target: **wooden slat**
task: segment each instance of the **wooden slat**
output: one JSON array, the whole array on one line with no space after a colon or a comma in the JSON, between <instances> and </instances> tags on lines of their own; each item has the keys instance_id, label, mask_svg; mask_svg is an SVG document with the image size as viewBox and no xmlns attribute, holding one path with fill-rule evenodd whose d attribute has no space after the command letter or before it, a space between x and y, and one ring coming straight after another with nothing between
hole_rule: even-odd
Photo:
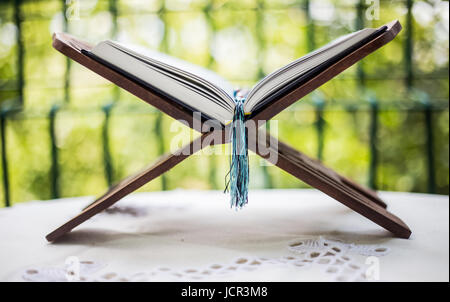
<instances>
[{"instance_id":1,"label":"wooden slat","mask_svg":"<svg viewBox=\"0 0 450 302\"><path fill-rule=\"evenodd\" d=\"M399 218L386 210L386 204L380 200L373 191L369 194L363 192L351 182L350 185L347 179L341 176L332 170L324 166L319 162L296 150L284 143L280 142L261 131L256 135L249 132L249 149L297 178L327 194L356 212L360 214L401 238L409 238L411 234L409 227ZM256 138L262 141L270 142L270 144L262 145L255 142Z\"/></svg>"},{"instance_id":2,"label":"wooden slat","mask_svg":"<svg viewBox=\"0 0 450 302\"><path fill-rule=\"evenodd\" d=\"M79 214L50 233L45 237L49 242L54 241L63 235L90 218L100 212L111 206L121 199L162 174L166 172L193 154L211 144L211 140L213 136L218 137L222 137L222 133L217 131L204 134L176 152L164 155L157 160L157 162L140 172L122 181L88 206Z\"/></svg>"}]
</instances>

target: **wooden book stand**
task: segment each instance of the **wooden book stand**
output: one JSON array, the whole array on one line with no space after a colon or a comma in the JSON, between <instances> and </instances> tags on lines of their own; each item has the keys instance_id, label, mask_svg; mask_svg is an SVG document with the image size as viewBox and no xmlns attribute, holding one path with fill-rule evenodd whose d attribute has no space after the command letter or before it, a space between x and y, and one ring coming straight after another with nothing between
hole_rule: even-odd
<instances>
[{"instance_id":1,"label":"wooden book stand","mask_svg":"<svg viewBox=\"0 0 450 302\"><path fill-rule=\"evenodd\" d=\"M407 225L399 218L387 211L387 206L372 190L365 188L342 176L313 159L274 138L260 130L255 129L256 133L249 134L249 149L266 159L277 158L272 163L308 184L316 188L389 231L398 237L409 239L411 232ZM109 189L106 193L84 209L81 213L47 235L46 239L52 242L93 216L111 206L125 196L169 170L191 155L208 146L214 145L216 141L227 142L226 129L205 132L199 137L176 152L162 156L157 162L138 173L123 180ZM163 96L83 54L81 50L90 50L92 46L64 33L53 34L53 47L65 55L165 113L175 119L187 121L190 127L200 132L202 128L196 129L193 115L187 109ZM339 60L310 79L271 103L271 104L250 118L254 121L267 121L298 100L334 77L366 56L391 41L401 31L401 24L397 21L386 24L387 30L380 35ZM256 139L265 141L271 140L270 147L263 152L256 143Z\"/></svg>"}]
</instances>

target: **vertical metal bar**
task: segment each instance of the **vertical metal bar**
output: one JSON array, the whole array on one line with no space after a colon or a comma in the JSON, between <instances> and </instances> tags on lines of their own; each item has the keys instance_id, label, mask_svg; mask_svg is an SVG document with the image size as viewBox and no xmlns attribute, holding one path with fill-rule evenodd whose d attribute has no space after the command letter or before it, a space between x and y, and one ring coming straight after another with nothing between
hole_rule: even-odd
<instances>
[{"instance_id":1,"label":"vertical metal bar","mask_svg":"<svg viewBox=\"0 0 450 302\"><path fill-rule=\"evenodd\" d=\"M213 35L216 31L216 26L214 20L212 16L212 12L214 3L214 0L210 0L207 5L205 5L204 9L204 13L207 23L209 26ZM211 48L208 53L208 67L210 67L211 68L214 63L214 59L212 55L211 54ZM211 40L210 42L210 48L211 46Z\"/></svg>"},{"instance_id":2,"label":"vertical metal bar","mask_svg":"<svg viewBox=\"0 0 450 302\"><path fill-rule=\"evenodd\" d=\"M269 162L265 161L262 166L264 175L264 187L267 188L274 188L273 183L271 175L269 174L268 167L268 163ZM270 133L270 120L268 120L265 125L266 129L267 132Z\"/></svg>"},{"instance_id":3,"label":"vertical metal bar","mask_svg":"<svg viewBox=\"0 0 450 302\"><path fill-rule=\"evenodd\" d=\"M24 47L22 37L22 23L21 6L22 0L14 0L14 21L17 27L17 34L16 38L17 50L17 66L18 70L17 76L18 96L20 105L24 105L24 98L23 100L24 92L24 87L25 83L24 78Z\"/></svg>"},{"instance_id":4,"label":"vertical metal bar","mask_svg":"<svg viewBox=\"0 0 450 302\"><path fill-rule=\"evenodd\" d=\"M313 96L313 100L315 107L316 117L316 121L315 126L316 124L317 138L318 145L317 152L317 158L321 161L323 160L324 140L324 127L325 121L323 115L325 104L323 98L316 94Z\"/></svg>"},{"instance_id":5,"label":"vertical metal bar","mask_svg":"<svg viewBox=\"0 0 450 302\"><path fill-rule=\"evenodd\" d=\"M377 171L378 161L377 144L378 122L378 103L376 97L369 97L370 109L370 128L369 132L370 136L370 159L369 172L368 183L370 188L377 190Z\"/></svg>"},{"instance_id":6,"label":"vertical metal bar","mask_svg":"<svg viewBox=\"0 0 450 302\"><path fill-rule=\"evenodd\" d=\"M413 29L412 14L413 0L406 0L406 6L407 10L406 19L406 38L404 48L405 46L405 71L406 75L405 82L407 88L410 89L413 84L413 76L414 78L412 61L413 53Z\"/></svg>"},{"instance_id":7,"label":"vertical metal bar","mask_svg":"<svg viewBox=\"0 0 450 302\"><path fill-rule=\"evenodd\" d=\"M3 182L4 194L4 198L5 206L8 207L10 206L10 198L9 175L8 167L7 148L7 140L6 133L7 117L8 111L3 109L0 113L0 130L1 140L2 162Z\"/></svg>"},{"instance_id":8,"label":"vertical metal bar","mask_svg":"<svg viewBox=\"0 0 450 302\"><path fill-rule=\"evenodd\" d=\"M155 124L155 130L157 138L158 144L158 152L160 155L164 154L165 150L164 143L164 139L162 127L163 120L163 116L160 111L159 113L158 111L157 118ZM162 186L161 185L162 190L166 190L168 189L167 180L165 176L161 174L161 178Z\"/></svg>"},{"instance_id":9,"label":"vertical metal bar","mask_svg":"<svg viewBox=\"0 0 450 302\"><path fill-rule=\"evenodd\" d=\"M64 103L69 105L70 101L70 77L71 61L69 57L66 57L66 68L64 76ZM63 30L64 32L68 32L69 30L68 17L66 13L68 8L66 0L62 0L62 4L63 24Z\"/></svg>"},{"instance_id":10,"label":"vertical metal bar","mask_svg":"<svg viewBox=\"0 0 450 302\"><path fill-rule=\"evenodd\" d=\"M113 182L114 174L111 155L110 150L109 141L110 143L109 134L110 114L113 107L113 103L107 105L102 108L104 113L105 118L102 129L102 135L103 153L105 178L109 187L111 186Z\"/></svg>"},{"instance_id":11,"label":"vertical metal bar","mask_svg":"<svg viewBox=\"0 0 450 302\"><path fill-rule=\"evenodd\" d=\"M62 7L61 8L63 16L63 31L67 31L68 29L68 18L67 14L68 10L68 5L67 7L68 1L66 0L61 0Z\"/></svg>"},{"instance_id":12,"label":"vertical metal bar","mask_svg":"<svg viewBox=\"0 0 450 302\"><path fill-rule=\"evenodd\" d=\"M117 36L118 28L117 23L118 11L117 4L117 0L109 0L109 5L108 7L112 17L112 27L111 34L112 38L115 38Z\"/></svg>"},{"instance_id":13,"label":"vertical metal bar","mask_svg":"<svg viewBox=\"0 0 450 302\"><path fill-rule=\"evenodd\" d=\"M426 140L425 153L427 165L428 182L427 185L428 193L436 193L435 167L434 158L434 144L433 121L432 117L433 113L432 105L427 94L423 92L418 92L419 100L422 105L423 105L424 109L423 111L425 124L425 132Z\"/></svg>"},{"instance_id":14,"label":"vertical metal bar","mask_svg":"<svg viewBox=\"0 0 450 302\"><path fill-rule=\"evenodd\" d=\"M217 182L217 166L214 154L211 154L209 162L210 168L209 166L209 171L208 176L210 185L212 189L216 190L219 188ZM210 148L216 148L215 146L211 146Z\"/></svg>"},{"instance_id":15,"label":"vertical metal bar","mask_svg":"<svg viewBox=\"0 0 450 302\"><path fill-rule=\"evenodd\" d=\"M104 115L104 121L102 129L103 160L104 164L104 170L105 178L109 187L111 187L113 183L114 179L114 170L112 162L112 158L110 150L110 138L109 134L110 114L115 102L119 101L120 95L120 88L115 84L112 89L113 89L112 103L110 103L102 107ZM117 37L118 27L117 19L118 15L117 0L109 0L108 4L108 8L112 18L111 38L114 39Z\"/></svg>"},{"instance_id":16,"label":"vertical metal bar","mask_svg":"<svg viewBox=\"0 0 450 302\"><path fill-rule=\"evenodd\" d=\"M355 26L357 31L358 30L363 29L365 25L364 22L364 15L366 7L365 4L365 0L359 0L359 1L356 6L356 21ZM363 61L359 61L357 64L357 69L358 85L362 91L365 87L365 74L363 66Z\"/></svg>"},{"instance_id":17,"label":"vertical metal bar","mask_svg":"<svg viewBox=\"0 0 450 302\"><path fill-rule=\"evenodd\" d=\"M119 13L119 11L117 5L117 0L109 0L109 11L112 17L112 23L111 36L112 40L117 38L118 30L118 24L117 20ZM113 101L118 101L120 97L120 90L119 86L115 85L113 87Z\"/></svg>"},{"instance_id":18,"label":"vertical metal bar","mask_svg":"<svg viewBox=\"0 0 450 302\"><path fill-rule=\"evenodd\" d=\"M315 123L317 135L317 141L318 145L317 150L317 158L322 161L323 160L324 140L324 122L323 114L325 103L322 97L317 93L313 93L313 103L315 107L316 121ZM314 20L311 14L311 3L309 0L305 0L303 10L304 8L307 21L308 52L314 51L316 47L315 34L315 27Z\"/></svg>"},{"instance_id":19,"label":"vertical metal bar","mask_svg":"<svg viewBox=\"0 0 450 302\"><path fill-rule=\"evenodd\" d=\"M263 56L266 45L264 34L264 0L258 0L257 4L256 17L256 26L255 30L257 42L259 50L258 67L258 77L259 79L264 77L265 75L263 68L262 69L264 57Z\"/></svg>"},{"instance_id":20,"label":"vertical metal bar","mask_svg":"<svg viewBox=\"0 0 450 302\"><path fill-rule=\"evenodd\" d=\"M157 136L158 151L159 155L163 155L165 151L164 143L163 128L162 130L163 115L159 110L156 114L155 128L156 138ZM158 13L159 17L163 21L164 25L164 30L160 48L162 52L167 53L168 51L168 42L167 38L168 28L168 23L166 17L167 11L165 6L165 2L162 2L162 5ZM161 190L167 190L168 188L167 176L164 173L161 177Z\"/></svg>"},{"instance_id":21,"label":"vertical metal bar","mask_svg":"<svg viewBox=\"0 0 450 302\"><path fill-rule=\"evenodd\" d=\"M428 193L436 193L435 169L434 160L434 139L433 132L432 107L430 103L428 102L424 111L426 127L426 151L427 155L428 177Z\"/></svg>"},{"instance_id":22,"label":"vertical metal bar","mask_svg":"<svg viewBox=\"0 0 450 302\"><path fill-rule=\"evenodd\" d=\"M368 99L370 106L370 115L369 138L369 147L370 157L368 175L368 186L376 191L377 188L377 168L378 162L377 143L378 121L378 104L377 99L373 96L367 94L366 87L366 75L364 69L364 62L360 60L357 64L357 71L358 85L361 95L368 95ZM367 8L365 0L359 0L356 7L356 19L355 24L356 30L360 30L365 27L364 16Z\"/></svg>"},{"instance_id":23,"label":"vertical metal bar","mask_svg":"<svg viewBox=\"0 0 450 302\"><path fill-rule=\"evenodd\" d=\"M51 199L55 199L60 197L59 186L59 174L58 153L58 149L56 139L56 116L59 109L59 105L53 105L50 111L49 116L49 132L51 147Z\"/></svg>"},{"instance_id":24,"label":"vertical metal bar","mask_svg":"<svg viewBox=\"0 0 450 302\"><path fill-rule=\"evenodd\" d=\"M308 52L314 51L316 47L315 36L315 28L314 21L311 15L310 6L310 2L309 0L305 0L304 7L307 23L307 34Z\"/></svg>"},{"instance_id":25,"label":"vertical metal bar","mask_svg":"<svg viewBox=\"0 0 450 302\"><path fill-rule=\"evenodd\" d=\"M427 95L424 93L419 93L421 101L424 106L425 129L426 141L426 158L428 170L428 193L436 193L434 155L433 151L434 147L432 118L432 107ZM406 3L407 12L406 17L406 28L405 53L405 71L406 75L405 82L406 86L410 91L413 87L414 80L413 59L413 15L412 17L413 0L407 0Z\"/></svg>"},{"instance_id":26,"label":"vertical metal bar","mask_svg":"<svg viewBox=\"0 0 450 302\"><path fill-rule=\"evenodd\" d=\"M219 188L217 181L217 165L216 158L214 154L212 154L209 159L209 173L208 177L211 188L215 190ZM205 4L204 10L204 14L208 25L212 32L212 36L216 32L216 28L214 20L212 16L212 12L214 3L214 0L210 0L206 6ZM211 68L214 63L214 59L211 53L211 48L208 53L208 67ZM210 40L210 47L212 43ZM217 148L212 146L211 148Z\"/></svg>"},{"instance_id":27,"label":"vertical metal bar","mask_svg":"<svg viewBox=\"0 0 450 302\"><path fill-rule=\"evenodd\" d=\"M264 11L265 9L264 4L265 4L264 0L258 0L257 4L256 17L256 25L255 32L259 50L258 67L258 79L264 78L265 74L263 68L263 62L264 58L263 55L266 47L266 43L264 31ZM271 177L268 170L268 167L265 162L262 166L262 170L264 181L264 188L273 188L273 183ZM265 125L266 131L270 131L270 126L269 121Z\"/></svg>"}]
</instances>

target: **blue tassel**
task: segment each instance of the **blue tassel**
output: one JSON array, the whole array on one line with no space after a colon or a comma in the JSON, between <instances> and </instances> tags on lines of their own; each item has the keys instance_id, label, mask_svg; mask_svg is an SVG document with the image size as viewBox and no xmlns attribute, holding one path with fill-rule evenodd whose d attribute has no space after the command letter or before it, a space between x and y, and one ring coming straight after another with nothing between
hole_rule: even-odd
<instances>
[{"instance_id":1,"label":"blue tassel","mask_svg":"<svg viewBox=\"0 0 450 302\"><path fill-rule=\"evenodd\" d=\"M244 106L245 98L239 98L235 92L235 101L236 105L230 131L231 153L231 160L230 169L226 177L229 179L226 185L225 192L227 192L229 187L231 201L230 199L231 206L237 209L241 209L244 205L248 203L249 168L248 153L248 144L245 123L245 117Z\"/></svg>"}]
</instances>

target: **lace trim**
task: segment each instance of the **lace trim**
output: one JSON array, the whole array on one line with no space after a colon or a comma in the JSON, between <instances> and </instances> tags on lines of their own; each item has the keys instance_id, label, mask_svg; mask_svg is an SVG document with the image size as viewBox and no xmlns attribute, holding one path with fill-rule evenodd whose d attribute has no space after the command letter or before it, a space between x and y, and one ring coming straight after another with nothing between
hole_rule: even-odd
<instances>
[{"instance_id":1,"label":"lace trim","mask_svg":"<svg viewBox=\"0 0 450 302\"><path fill-rule=\"evenodd\" d=\"M105 271L105 263L93 261L81 261L74 265L71 261L63 267L31 267L22 272L22 279L29 281L55 281L59 282L70 281L152 281L158 280L177 281L185 281L207 280L212 277L219 276L236 276L241 272L252 271L271 266L293 267L297 269L302 269L312 266L318 266L330 281L367 281L367 266L363 261L355 259L356 255L381 257L386 255L391 251L387 247L376 245L362 245L327 239L321 237L308 239L294 240L288 243L287 247L289 254L278 258L250 257L240 257L224 264L215 263L205 267L195 268L175 269L168 267L158 267L148 271L143 271L128 275L110 271Z\"/></svg>"}]
</instances>

